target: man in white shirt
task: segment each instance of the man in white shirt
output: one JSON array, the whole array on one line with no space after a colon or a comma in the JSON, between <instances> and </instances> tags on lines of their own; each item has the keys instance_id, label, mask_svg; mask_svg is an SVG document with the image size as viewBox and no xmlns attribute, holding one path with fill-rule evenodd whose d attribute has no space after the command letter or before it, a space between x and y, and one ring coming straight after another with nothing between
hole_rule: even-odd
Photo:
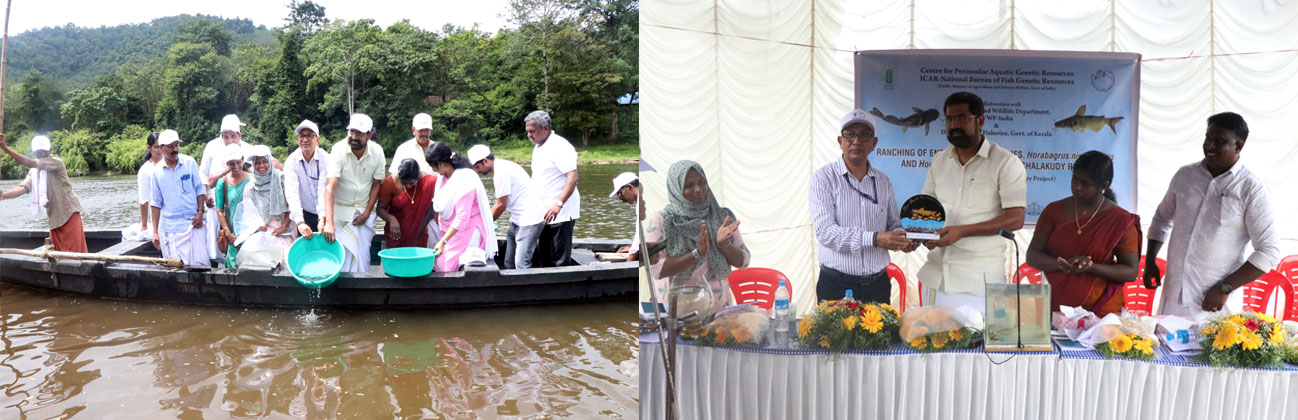
<instances>
[{"instance_id":1,"label":"man in white shirt","mask_svg":"<svg viewBox=\"0 0 1298 420\"><path fill-rule=\"evenodd\" d=\"M347 252L343 267L344 272L368 272L370 257L370 249L375 231L375 206L377 202L381 183L385 176L384 167L386 163L382 146L370 140L373 135L373 122L367 115L357 113L352 115L348 127L348 138L334 145L328 161L328 178L322 204L323 214L319 222L319 231L330 242L337 240L342 243Z\"/></svg>"},{"instance_id":2,"label":"man in white shirt","mask_svg":"<svg viewBox=\"0 0 1298 420\"><path fill-rule=\"evenodd\" d=\"M636 174L631 172L625 172L620 174L613 179L613 189L609 197L618 199L628 204L636 206L636 215L635 224L643 220L645 213L644 203L641 199L641 185ZM632 244L619 248L618 253L628 253L628 261L637 261L639 253L639 233L640 229L636 228L633 233Z\"/></svg>"},{"instance_id":3,"label":"man in white shirt","mask_svg":"<svg viewBox=\"0 0 1298 420\"><path fill-rule=\"evenodd\" d=\"M415 136L397 147L389 171L393 175L397 175L400 162L407 158L415 160L419 166L422 173L436 175L425 159L426 152L435 142L431 141L432 125L432 117L424 112L414 116L412 124L412 134Z\"/></svg>"},{"instance_id":4,"label":"man in white shirt","mask_svg":"<svg viewBox=\"0 0 1298 420\"><path fill-rule=\"evenodd\" d=\"M292 220L297 223L297 231L304 237L311 239L314 231L318 233L320 208L328 176L328 154L320 149L319 143L318 126L310 120L303 120L296 128L298 148L286 158L284 170L284 179L285 197L289 207Z\"/></svg>"},{"instance_id":5,"label":"man in white shirt","mask_svg":"<svg viewBox=\"0 0 1298 420\"><path fill-rule=\"evenodd\" d=\"M211 140L205 145L198 170L203 185L215 185L216 180L226 175L229 171L228 167L219 161L224 155L227 145L238 144L245 148L249 147L247 143L243 142L241 134L241 127L246 125L234 114L229 114L222 119L219 136ZM220 227L217 213L214 209L215 203L213 188L207 187L205 191L206 199L205 226L207 231L206 238L209 243L209 256L214 260L223 260L225 251L216 246L217 231Z\"/></svg>"},{"instance_id":6,"label":"man in white shirt","mask_svg":"<svg viewBox=\"0 0 1298 420\"><path fill-rule=\"evenodd\" d=\"M1197 318L1225 307L1234 312L1242 311L1242 287L1273 268L1281 258L1275 225L1267 190L1260 180L1238 160L1248 134L1247 124L1239 114L1225 112L1208 117L1203 148L1205 159L1180 168L1171 179L1169 189L1157 209L1150 226L1144 280L1146 288L1155 289L1161 276L1155 259L1163 244L1171 236L1160 313ZM1250 254L1244 254L1250 242L1254 251Z\"/></svg>"},{"instance_id":7,"label":"man in white shirt","mask_svg":"<svg viewBox=\"0 0 1298 420\"><path fill-rule=\"evenodd\" d=\"M475 172L481 175L494 174L493 181L496 201L492 208L492 219L498 219L506 209L511 213L510 226L507 232L504 263L506 269L524 269L533 267L533 258L544 223L541 204L533 190L531 178L523 167L511 161L495 158L486 145L475 145L467 151L466 156L473 165Z\"/></svg>"},{"instance_id":8,"label":"man in white shirt","mask_svg":"<svg viewBox=\"0 0 1298 420\"><path fill-rule=\"evenodd\" d=\"M577 189L578 176L577 169L577 153L568 140L553 132L550 116L544 110L531 112L525 119L525 128L528 138L534 145L532 160L532 179L542 205L546 207L544 214L545 225L543 229L534 260L539 267L555 267L569 264L572 250L572 232L576 221L580 216L580 195Z\"/></svg>"},{"instance_id":9,"label":"man in white shirt","mask_svg":"<svg viewBox=\"0 0 1298 420\"><path fill-rule=\"evenodd\" d=\"M922 193L936 197L946 210L947 220L938 240L925 242L925 246L932 250L917 276L924 286L924 303L951 307L968 306L981 312L985 310L985 283L1002 283L1006 281L1006 258L1008 241L996 235L998 230L1015 231L1024 225L1026 198L1026 170L1020 159L1010 151L983 136L982 131L985 120L983 100L970 92L958 92L949 96L944 103L947 137L951 145L933 156Z\"/></svg>"}]
</instances>

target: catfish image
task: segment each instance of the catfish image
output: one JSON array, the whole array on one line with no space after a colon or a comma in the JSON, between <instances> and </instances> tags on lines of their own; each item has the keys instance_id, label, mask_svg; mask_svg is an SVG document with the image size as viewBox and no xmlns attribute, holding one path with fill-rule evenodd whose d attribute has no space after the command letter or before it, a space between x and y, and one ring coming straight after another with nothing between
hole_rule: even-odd
<instances>
[{"instance_id":1,"label":"catfish image","mask_svg":"<svg viewBox=\"0 0 1298 420\"><path fill-rule=\"evenodd\" d=\"M1058 121L1054 123L1054 127L1067 129L1082 133L1088 130L1097 132L1107 125L1116 135L1116 123L1125 118L1120 116L1118 117L1107 118L1104 116L1085 115L1086 105L1081 105L1077 110L1076 114L1064 119Z\"/></svg>"},{"instance_id":2,"label":"catfish image","mask_svg":"<svg viewBox=\"0 0 1298 420\"><path fill-rule=\"evenodd\" d=\"M899 118L892 115L886 115L876 108L872 108L870 113L888 123L901 126L904 133L910 127L924 126L926 135L928 135L930 123L938 119L940 113L935 109L924 110L920 108L912 107L914 113L903 118Z\"/></svg>"}]
</instances>

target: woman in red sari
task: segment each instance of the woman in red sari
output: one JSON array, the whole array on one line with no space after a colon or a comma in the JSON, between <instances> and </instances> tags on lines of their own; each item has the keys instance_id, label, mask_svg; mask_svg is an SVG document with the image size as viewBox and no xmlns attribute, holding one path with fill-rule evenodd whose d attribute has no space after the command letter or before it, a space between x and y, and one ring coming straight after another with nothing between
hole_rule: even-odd
<instances>
[{"instance_id":1,"label":"woman in red sari","mask_svg":"<svg viewBox=\"0 0 1298 420\"><path fill-rule=\"evenodd\" d=\"M1141 236L1138 216L1118 206L1110 187L1113 176L1113 165L1110 157L1098 151L1088 151L1080 156L1075 164L1071 185L1073 196L1048 204L1040 215L1032 241L1027 250L1027 264L1042 271L1052 287L1052 310L1057 311L1061 305L1086 308L1099 316L1120 312L1124 302L1123 285L1137 279Z\"/></svg>"},{"instance_id":2,"label":"woman in red sari","mask_svg":"<svg viewBox=\"0 0 1298 420\"><path fill-rule=\"evenodd\" d=\"M384 232L386 237L386 248L411 247L426 247L429 236L427 228L428 222L432 220L434 213L430 211L436 184L436 177L422 172L414 159L405 159L399 163L397 173L384 179L381 185L377 207L377 214L387 222Z\"/></svg>"}]
</instances>

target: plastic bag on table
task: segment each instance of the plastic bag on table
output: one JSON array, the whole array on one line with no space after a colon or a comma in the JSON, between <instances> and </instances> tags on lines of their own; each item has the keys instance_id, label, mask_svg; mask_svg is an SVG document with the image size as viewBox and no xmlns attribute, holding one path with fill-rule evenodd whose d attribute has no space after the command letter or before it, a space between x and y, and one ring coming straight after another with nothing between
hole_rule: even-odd
<instances>
[{"instance_id":1,"label":"plastic bag on table","mask_svg":"<svg viewBox=\"0 0 1298 420\"><path fill-rule=\"evenodd\" d=\"M928 351L967 347L977 341L983 327L981 317L976 311L965 308L952 308L940 306L925 306L906 310L901 316L900 337L913 348Z\"/></svg>"},{"instance_id":2,"label":"plastic bag on table","mask_svg":"<svg viewBox=\"0 0 1298 420\"><path fill-rule=\"evenodd\" d=\"M702 344L754 346L759 345L763 336L770 324L769 315L766 310L751 304L744 304L725 308L720 311L709 316L703 324L702 331L697 340Z\"/></svg>"},{"instance_id":3,"label":"plastic bag on table","mask_svg":"<svg viewBox=\"0 0 1298 420\"><path fill-rule=\"evenodd\" d=\"M236 258L238 268L250 268L273 269L285 260L290 243L286 236L277 237L268 232L256 232L249 235L243 240Z\"/></svg>"},{"instance_id":4,"label":"plastic bag on table","mask_svg":"<svg viewBox=\"0 0 1298 420\"><path fill-rule=\"evenodd\" d=\"M1082 343L1094 347L1102 343L1108 342L1124 336L1136 335L1151 341L1156 340L1153 335L1144 331L1139 320L1133 316L1122 317L1116 314L1108 314L1091 328L1083 332L1076 340Z\"/></svg>"},{"instance_id":5,"label":"plastic bag on table","mask_svg":"<svg viewBox=\"0 0 1298 420\"><path fill-rule=\"evenodd\" d=\"M1060 306L1061 311L1052 313L1052 327L1057 330L1064 332L1071 340L1077 340L1083 332L1089 329L1098 323L1100 318L1090 311L1080 307Z\"/></svg>"}]
</instances>

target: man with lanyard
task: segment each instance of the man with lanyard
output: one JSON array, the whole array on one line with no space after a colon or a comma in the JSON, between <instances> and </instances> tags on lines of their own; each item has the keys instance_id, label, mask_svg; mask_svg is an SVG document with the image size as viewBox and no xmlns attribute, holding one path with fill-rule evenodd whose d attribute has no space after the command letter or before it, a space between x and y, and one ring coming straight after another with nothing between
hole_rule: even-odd
<instances>
[{"instance_id":1,"label":"man with lanyard","mask_svg":"<svg viewBox=\"0 0 1298 420\"><path fill-rule=\"evenodd\" d=\"M816 285L817 301L843 299L846 289L853 289L855 298L864 302L891 303L891 284L885 269L890 262L889 250L909 252L917 248L919 243L909 241L901 227L898 206L889 177L870 164L868 158L876 146L875 121L871 115L859 109L854 109L843 117L837 141L842 153L840 158L817 169L811 178L809 207L818 244L819 276Z\"/></svg>"},{"instance_id":2,"label":"man with lanyard","mask_svg":"<svg viewBox=\"0 0 1298 420\"><path fill-rule=\"evenodd\" d=\"M164 160L152 173L153 178L151 200L153 227L153 245L161 251L164 258L181 259L187 268L203 270L211 269L207 232L204 227L206 192L197 164L192 157L179 154L179 136L174 130L165 130L160 133L158 142L163 148Z\"/></svg>"},{"instance_id":3,"label":"man with lanyard","mask_svg":"<svg viewBox=\"0 0 1298 420\"><path fill-rule=\"evenodd\" d=\"M309 120L303 120L296 128L298 148L286 158L284 179L285 197L290 210L291 218L297 225L297 232L310 240L319 227L320 204L324 193L328 176L328 154L320 150L318 125Z\"/></svg>"},{"instance_id":4,"label":"man with lanyard","mask_svg":"<svg viewBox=\"0 0 1298 420\"><path fill-rule=\"evenodd\" d=\"M1230 111L1209 117L1203 146L1204 160L1181 167L1172 177L1169 188L1157 209L1150 225L1144 278L1145 286L1153 290L1162 276L1154 260L1171 233L1171 244L1168 249L1166 287L1162 294L1161 314L1199 318L1227 307L1234 314L1243 310L1243 298L1240 289L1274 267L1280 261L1279 239L1267 190L1259 178L1238 161L1248 135L1248 127L1243 117ZM1253 248L1251 255L1245 253L1250 242Z\"/></svg>"},{"instance_id":5,"label":"man with lanyard","mask_svg":"<svg viewBox=\"0 0 1298 420\"><path fill-rule=\"evenodd\" d=\"M1013 232L1024 225L1026 200L1026 170L1020 159L1013 153L981 135L985 120L983 100L970 92L958 92L949 96L944 103L947 137L951 145L934 155L921 193L937 197L947 213L946 225L938 232L940 239L923 243L932 250L917 276L924 286L923 303L951 307L968 306L980 312L985 312L985 282L1005 283L1008 240L997 236L998 228Z\"/></svg>"},{"instance_id":6,"label":"man with lanyard","mask_svg":"<svg viewBox=\"0 0 1298 420\"><path fill-rule=\"evenodd\" d=\"M534 145L532 160L532 179L542 205L546 207L543 218L546 223L542 231L535 258L537 267L555 267L569 264L572 248L572 236L575 222L580 216L580 194L577 190L578 175L577 170L577 152L570 142L553 131L550 116L544 110L531 112L525 119L525 128L528 138Z\"/></svg>"},{"instance_id":7,"label":"man with lanyard","mask_svg":"<svg viewBox=\"0 0 1298 420\"><path fill-rule=\"evenodd\" d=\"M382 181L385 176L384 167L386 163L383 150L379 144L369 141L373 134L373 123L367 115L357 113L352 115L349 123L347 140L334 145L328 163L328 177L322 203L323 216L319 222L319 231L330 243L338 239L348 251L342 268L344 272L368 272L370 257L370 248L375 231L376 205Z\"/></svg>"},{"instance_id":8,"label":"man with lanyard","mask_svg":"<svg viewBox=\"0 0 1298 420\"><path fill-rule=\"evenodd\" d=\"M532 268L533 259L544 223L541 205L533 188L531 178L523 167L511 161L495 158L486 145L475 145L467 151L466 156L476 172L481 175L495 174L493 178L496 201L492 208L492 220L497 219L507 208L511 215L509 228L507 232L504 264L506 269L517 269Z\"/></svg>"},{"instance_id":9,"label":"man with lanyard","mask_svg":"<svg viewBox=\"0 0 1298 420\"><path fill-rule=\"evenodd\" d=\"M50 140L44 136L37 136L32 139L31 144L32 157L23 156L8 146L4 136L0 134L0 147L11 157L24 166L30 168L26 179L15 188L0 194L0 199L12 198L31 192L31 207L33 216L37 218L43 209L47 214L53 248L57 251L88 253L80 212L82 210L78 199L71 187L64 162L59 158L51 154L52 146Z\"/></svg>"},{"instance_id":10,"label":"man with lanyard","mask_svg":"<svg viewBox=\"0 0 1298 420\"><path fill-rule=\"evenodd\" d=\"M641 195L641 186L637 174L630 172L625 172L620 174L613 179L613 189L609 197L618 199L626 203L636 206L636 223L642 221L645 216L644 202L639 199ZM639 245L639 229L637 228L633 233L632 244L619 248L618 253L628 253L628 261L635 261L638 259Z\"/></svg>"},{"instance_id":11,"label":"man with lanyard","mask_svg":"<svg viewBox=\"0 0 1298 420\"><path fill-rule=\"evenodd\" d=\"M425 113L421 113L414 116L411 129L414 137L398 146L396 150L388 173L396 176L401 161L405 159L414 159L419 166L422 173L436 175L425 159L426 150L434 143L431 139L432 125L432 119L430 115Z\"/></svg>"}]
</instances>

